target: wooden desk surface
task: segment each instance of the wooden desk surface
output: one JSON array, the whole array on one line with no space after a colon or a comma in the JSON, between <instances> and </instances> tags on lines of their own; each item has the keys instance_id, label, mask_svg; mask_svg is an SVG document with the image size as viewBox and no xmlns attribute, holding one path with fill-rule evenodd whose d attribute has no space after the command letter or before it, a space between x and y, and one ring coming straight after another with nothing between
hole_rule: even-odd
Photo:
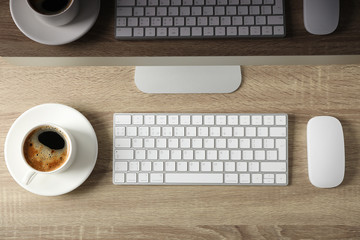
<instances>
[{"instance_id":1,"label":"wooden desk surface","mask_svg":"<svg viewBox=\"0 0 360 240\"><path fill-rule=\"evenodd\" d=\"M193 239L305 239L315 238L360 239L360 98L359 93L360 65L300 66L243 66L243 82L240 89L232 94L151 95L138 92L133 80L134 67L20 67L7 64L0 59L0 239ZM289 158L290 185L285 187L189 186L116 186L112 184L112 116L115 112L284 112L289 114ZM6 134L16 118L32 106L49 102L56 102L71 106L83 113L93 125L99 141L99 155L95 168L90 176L79 188L65 195L54 197L37 196L21 188L10 175L5 165L3 149ZM337 117L343 124L346 148L346 174L343 184L333 189L319 189L310 185L307 175L306 138L306 124L310 118L318 115L331 115Z\"/></svg>"},{"instance_id":2,"label":"wooden desk surface","mask_svg":"<svg viewBox=\"0 0 360 240\"><path fill-rule=\"evenodd\" d=\"M355 54L360 55L360 16L359 12L360 6L360 0L342 0L339 25L336 31L332 34L324 36L316 36L306 32L303 22L303 0L285 0L287 34L286 38L248 39L172 40L138 41L119 41L114 38L114 0L102 0L100 13L97 21L92 29L82 38L72 43L61 46L47 46L34 42L21 33L14 23L11 17L8 0L1 0L0 5L0 56L72 56L113 56L117 57L132 56L262 56L291 55L350 55Z\"/></svg>"}]
</instances>

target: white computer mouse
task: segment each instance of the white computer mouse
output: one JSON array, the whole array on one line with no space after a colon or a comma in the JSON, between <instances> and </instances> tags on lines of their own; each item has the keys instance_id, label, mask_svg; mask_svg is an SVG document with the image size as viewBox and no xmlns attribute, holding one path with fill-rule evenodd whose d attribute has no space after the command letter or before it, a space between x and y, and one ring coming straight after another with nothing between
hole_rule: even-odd
<instances>
[{"instance_id":1,"label":"white computer mouse","mask_svg":"<svg viewBox=\"0 0 360 240\"><path fill-rule=\"evenodd\" d=\"M340 4L339 0L303 0L303 5L304 23L306 30L310 33L317 35L324 35L332 33L337 28L339 20Z\"/></svg>"},{"instance_id":2,"label":"white computer mouse","mask_svg":"<svg viewBox=\"0 0 360 240\"><path fill-rule=\"evenodd\" d=\"M345 173L345 160L344 137L341 122L337 119L330 116L318 116L309 120L307 127L307 144L308 166L308 173L310 182L315 186L321 188L330 188L338 186L343 181Z\"/></svg>"}]
</instances>

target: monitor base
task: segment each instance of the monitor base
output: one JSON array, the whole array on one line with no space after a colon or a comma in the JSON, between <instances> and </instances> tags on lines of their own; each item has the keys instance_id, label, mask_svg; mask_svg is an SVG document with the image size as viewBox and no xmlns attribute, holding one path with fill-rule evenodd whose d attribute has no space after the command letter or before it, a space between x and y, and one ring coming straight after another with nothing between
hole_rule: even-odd
<instances>
[{"instance_id":1,"label":"monitor base","mask_svg":"<svg viewBox=\"0 0 360 240\"><path fill-rule=\"evenodd\" d=\"M137 66L135 69L135 83L139 90L146 93L231 93L238 89L241 83L241 70L240 66Z\"/></svg>"}]
</instances>

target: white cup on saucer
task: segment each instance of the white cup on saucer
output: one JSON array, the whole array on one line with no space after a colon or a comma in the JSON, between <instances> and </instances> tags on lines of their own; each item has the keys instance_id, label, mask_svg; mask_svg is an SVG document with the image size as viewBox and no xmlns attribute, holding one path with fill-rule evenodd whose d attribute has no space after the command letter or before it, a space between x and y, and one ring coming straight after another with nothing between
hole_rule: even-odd
<instances>
[{"instance_id":1,"label":"white cup on saucer","mask_svg":"<svg viewBox=\"0 0 360 240\"><path fill-rule=\"evenodd\" d=\"M23 163L27 166L26 172L21 181L23 184L28 185L37 174L54 174L62 172L69 168L74 161L76 156L76 143L69 131L57 125L50 123L43 123L30 128L23 136L21 146L21 154Z\"/></svg>"},{"instance_id":2,"label":"white cup on saucer","mask_svg":"<svg viewBox=\"0 0 360 240\"><path fill-rule=\"evenodd\" d=\"M79 0L26 0L28 5L35 15L37 17L47 24L54 26L60 26L65 25L69 23L78 15L79 11Z\"/></svg>"}]
</instances>

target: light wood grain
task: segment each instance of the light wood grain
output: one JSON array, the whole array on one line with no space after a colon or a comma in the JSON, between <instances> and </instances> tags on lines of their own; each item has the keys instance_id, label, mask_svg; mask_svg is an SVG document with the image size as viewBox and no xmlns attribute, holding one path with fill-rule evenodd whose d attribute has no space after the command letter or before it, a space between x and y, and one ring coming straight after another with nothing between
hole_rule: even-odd
<instances>
[{"instance_id":1,"label":"light wood grain","mask_svg":"<svg viewBox=\"0 0 360 240\"><path fill-rule=\"evenodd\" d=\"M239 90L231 94L152 95L139 92L133 82L134 67L21 67L8 65L0 57L0 146L4 146L6 134L16 118L28 109L36 105L51 102L66 104L82 112L94 126L99 142L99 156L94 170L88 179L77 189L63 196L51 197L41 197L26 191L13 180L5 166L3 147L0 151L0 239L198 239L289 239L312 238L360 239L360 149L360 98L359 93L360 65L300 66L248 66L242 68L243 82ZM189 186L113 186L112 181L112 116L114 112L283 112L289 114L289 155L290 185L285 187ZM312 116L331 115L337 117L343 124L346 148L346 176L342 185L333 189L317 189L310 184L307 175L306 140L306 123Z\"/></svg>"},{"instance_id":2,"label":"light wood grain","mask_svg":"<svg viewBox=\"0 0 360 240\"><path fill-rule=\"evenodd\" d=\"M117 41L114 36L114 12L115 0L102 0L99 16L95 24L86 35L76 41L69 44L58 46L49 46L40 44L29 39L16 27L9 10L9 1L3 0L0 3L0 53L2 57L11 56L45 56L49 57L58 56L112 56L116 57L135 56L264 56L299 55L345 55L360 54L360 29L358 24L360 20L360 0L345 0L341 1L339 25L336 31L329 35L322 36L309 34L305 29L303 21L303 0L285 0L286 15L285 13L286 33L286 38L267 38L249 39L245 38L229 39L203 39L136 41Z\"/></svg>"}]
</instances>

